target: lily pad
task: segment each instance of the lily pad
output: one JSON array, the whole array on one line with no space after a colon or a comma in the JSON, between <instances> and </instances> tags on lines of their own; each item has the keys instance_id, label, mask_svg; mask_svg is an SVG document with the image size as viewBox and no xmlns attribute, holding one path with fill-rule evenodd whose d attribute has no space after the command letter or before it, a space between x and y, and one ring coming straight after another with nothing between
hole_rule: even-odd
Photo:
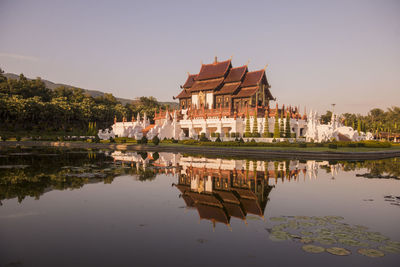
<instances>
[{"instance_id":1,"label":"lily pad","mask_svg":"<svg viewBox=\"0 0 400 267\"><path fill-rule=\"evenodd\" d=\"M335 244L337 242L336 239L326 236L320 236L322 237L318 237L314 239L315 241L320 243L323 244L328 245Z\"/></svg>"},{"instance_id":2,"label":"lily pad","mask_svg":"<svg viewBox=\"0 0 400 267\"><path fill-rule=\"evenodd\" d=\"M321 253L325 251L325 248L321 247L322 246L309 245L305 245L301 248L305 251L311 253Z\"/></svg>"},{"instance_id":3,"label":"lily pad","mask_svg":"<svg viewBox=\"0 0 400 267\"><path fill-rule=\"evenodd\" d=\"M386 252L395 253L400 254L400 248L399 248L392 246L380 246L379 249Z\"/></svg>"},{"instance_id":4,"label":"lily pad","mask_svg":"<svg viewBox=\"0 0 400 267\"><path fill-rule=\"evenodd\" d=\"M361 230L365 230L363 231L368 230L368 227L360 225L355 225L354 227L357 229Z\"/></svg>"},{"instance_id":5,"label":"lily pad","mask_svg":"<svg viewBox=\"0 0 400 267\"><path fill-rule=\"evenodd\" d=\"M309 222L300 222L299 225L304 228L309 228L315 226L315 223Z\"/></svg>"},{"instance_id":6,"label":"lily pad","mask_svg":"<svg viewBox=\"0 0 400 267\"><path fill-rule=\"evenodd\" d=\"M343 220L344 218L345 217L337 216L324 216L324 218L331 221L332 220Z\"/></svg>"},{"instance_id":7,"label":"lily pad","mask_svg":"<svg viewBox=\"0 0 400 267\"><path fill-rule=\"evenodd\" d=\"M281 231L286 228L285 225L276 225L272 227L272 231Z\"/></svg>"},{"instance_id":8,"label":"lily pad","mask_svg":"<svg viewBox=\"0 0 400 267\"><path fill-rule=\"evenodd\" d=\"M286 232L280 231L275 231L271 232L269 236L270 240L275 241L284 241L290 239L290 237Z\"/></svg>"},{"instance_id":9,"label":"lily pad","mask_svg":"<svg viewBox=\"0 0 400 267\"><path fill-rule=\"evenodd\" d=\"M370 249L362 248L363 249L359 249L358 252L359 254L373 258L379 257L383 257L385 255L382 251L374 249Z\"/></svg>"},{"instance_id":10,"label":"lily pad","mask_svg":"<svg viewBox=\"0 0 400 267\"><path fill-rule=\"evenodd\" d=\"M387 241L386 244L390 246L395 247L400 249L400 242L396 241Z\"/></svg>"},{"instance_id":11,"label":"lily pad","mask_svg":"<svg viewBox=\"0 0 400 267\"><path fill-rule=\"evenodd\" d=\"M339 239L339 241L338 239L339 243L341 243L345 245L354 246L360 246L361 242L353 239Z\"/></svg>"},{"instance_id":12,"label":"lily pad","mask_svg":"<svg viewBox=\"0 0 400 267\"><path fill-rule=\"evenodd\" d=\"M378 242L382 242L389 239L390 238L388 238L384 236L379 233L375 233L367 232L366 237L366 239L371 241Z\"/></svg>"},{"instance_id":13,"label":"lily pad","mask_svg":"<svg viewBox=\"0 0 400 267\"><path fill-rule=\"evenodd\" d=\"M334 236L340 239L350 239L354 236L353 235L345 233L337 233L333 234L336 235Z\"/></svg>"},{"instance_id":14,"label":"lily pad","mask_svg":"<svg viewBox=\"0 0 400 267\"><path fill-rule=\"evenodd\" d=\"M312 238L308 237L302 237L300 240L301 243L306 244L312 243L314 240Z\"/></svg>"},{"instance_id":15,"label":"lily pad","mask_svg":"<svg viewBox=\"0 0 400 267\"><path fill-rule=\"evenodd\" d=\"M332 248L327 248L326 251L334 255L342 256L346 256L351 254L352 253L348 250L344 248L336 247L330 247Z\"/></svg>"},{"instance_id":16,"label":"lily pad","mask_svg":"<svg viewBox=\"0 0 400 267\"><path fill-rule=\"evenodd\" d=\"M271 217L270 220L272 221L279 222L286 221L286 218L282 217Z\"/></svg>"},{"instance_id":17,"label":"lily pad","mask_svg":"<svg viewBox=\"0 0 400 267\"><path fill-rule=\"evenodd\" d=\"M309 220L312 218L308 216L295 216L295 219L300 220Z\"/></svg>"},{"instance_id":18,"label":"lily pad","mask_svg":"<svg viewBox=\"0 0 400 267\"><path fill-rule=\"evenodd\" d=\"M300 234L305 236L309 236L315 234L313 232L307 231L301 231Z\"/></svg>"}]
</instances>

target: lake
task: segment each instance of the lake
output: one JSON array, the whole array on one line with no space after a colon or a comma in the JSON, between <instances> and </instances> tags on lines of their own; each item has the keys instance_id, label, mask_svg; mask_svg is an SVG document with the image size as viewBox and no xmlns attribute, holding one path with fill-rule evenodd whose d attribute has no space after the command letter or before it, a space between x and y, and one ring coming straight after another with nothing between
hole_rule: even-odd
<instances>
[{"instance_id":1,"label":"lake","mask_svg":"<svg viewBox=\"0 0 400 267\"><path fill-rule=\"evenodd\" d=\"M244 158L220 158L185 154L115 151L17 148L0 150L0 266L294 266L400 266L400 158L372 161L327 161L278 159L266 161L248 160Z\"/></svg>"}]
</instances>

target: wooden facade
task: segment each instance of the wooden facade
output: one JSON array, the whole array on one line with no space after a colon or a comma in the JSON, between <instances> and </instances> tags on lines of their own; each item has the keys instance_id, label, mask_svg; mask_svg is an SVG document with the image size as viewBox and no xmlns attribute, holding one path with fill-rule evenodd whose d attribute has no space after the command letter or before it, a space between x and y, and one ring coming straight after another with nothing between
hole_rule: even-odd
<instances>
[{"instance_id":1,"label":"wooden facade","mask_svg":"<svg viewBox=\"0 0 400 267\"><path fill-rule=\"evenodd\" d=\"M215 62L210 64L202 64L201 68L198 74L189 74L185 83L181 86L182 90L178 96L180 107L182 109L217 109L222 108L234 111L246 107L264 107L268 106L270 100L274 100L270 91L270 87L265 73L265 69L249 72L247 65L233 68L230 60L219 62L215 58Z\"/></svg>"}]
</instances>

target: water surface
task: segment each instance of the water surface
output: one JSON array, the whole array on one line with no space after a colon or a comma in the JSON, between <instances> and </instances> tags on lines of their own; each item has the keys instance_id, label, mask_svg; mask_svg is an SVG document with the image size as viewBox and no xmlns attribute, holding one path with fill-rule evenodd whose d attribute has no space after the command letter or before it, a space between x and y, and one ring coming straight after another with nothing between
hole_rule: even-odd
<instances>
[{"instance_id":1,"label":"water surface","mask_svg":"<svg viewBox=\"0 0 400 267\"><path fill-rule=\"evenodd\" d=\"M0 164L0 266L254 266L289 266L293 265L326 266L396 266L400 261L399 245L400 199L400 158L376 161L342 162L285 160L259 161L242 159L210 158L201 156L164 153L38 149L1 150ZM340 247L351 253L347 256L337 256L328 252L312 253L305 251L307 244L323 248ZM365 254L366 249L378 250L380 257L370 257Z\"/></svg>"}]
</instances>

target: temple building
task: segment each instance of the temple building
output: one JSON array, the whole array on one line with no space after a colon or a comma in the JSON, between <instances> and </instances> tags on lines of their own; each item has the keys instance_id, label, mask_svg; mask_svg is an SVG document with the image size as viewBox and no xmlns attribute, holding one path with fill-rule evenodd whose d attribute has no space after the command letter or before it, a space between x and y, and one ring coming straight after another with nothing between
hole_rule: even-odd
<instances>
[{"instance_id":1,"label":"temple building","mask_svg":"<svg viewBox=\"0 0 400 267\"><path fill-rule=\"evenodd\" d=\"M181 110L190 109L221 109L232 111L237 111L246 107L264 107L268 106L270 100L274 99L269 89L270 87L265 73L265 69L249 72L247 65L233 68L230 60L218 62L216 57L214 63L208 64L202 64L201 68L198 74L189 74L187 79L183 86L181 86L182 90L178 97Z\"/></svg>"},{"instance_id":2,"label":"temple building","mask_svg":"<svg viewBox=\"0 0 400 267\"><path fill-rule=\"evenodd\" d=\"M157 135L160 139L171 138L182 140L198 138L202 135L213 140L217 135L222 141L227 141L242 137L248 137L245 133L251 132L257 141L272 142L275 122L278 121L279 125L290 125L290 138L300 138L304 136L307 124L307 118L305 114L300 114L299 107L285 106L278 107L276 99L270 91L271 87L266 76L266 68L259 70L249 71L247 64L239 67L233 67L231 59L219 62L216 57L214 62L209 64L202 64L198 74L188 74L179 94L173 98L179 100L179 110L161 110L155 114L154 124L150 125L145 120L145 116L141 122L139 116L137 121L128 122L126 121L114 123L112 132L104 132L98 133L105 137L115 135L122 137L131 137L140 138L145 134L149 140Z\"/></svg>"}]
</instances>

